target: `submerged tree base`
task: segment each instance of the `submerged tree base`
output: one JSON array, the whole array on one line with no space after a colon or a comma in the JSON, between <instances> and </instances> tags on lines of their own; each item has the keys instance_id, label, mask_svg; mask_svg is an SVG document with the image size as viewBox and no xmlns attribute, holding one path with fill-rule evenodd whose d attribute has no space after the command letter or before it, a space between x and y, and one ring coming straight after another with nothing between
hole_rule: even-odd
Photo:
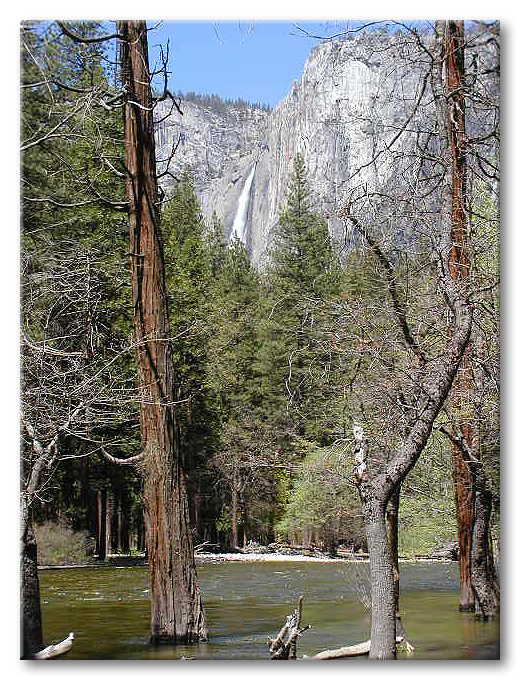
<instances>
[{"instance_id":1,"label":"submerged tree base","mask_svg":"<svg viewBox=\"0 0 520 680\"><path fill-rule=\"evenodd\" d=\"M173 646L189 644L196 644L207 640L207 634L196 635L194 634L182 636L178 635L157 634L150 636L149 644L156 647L163 646Z\"/></svg>"}]
</instances>

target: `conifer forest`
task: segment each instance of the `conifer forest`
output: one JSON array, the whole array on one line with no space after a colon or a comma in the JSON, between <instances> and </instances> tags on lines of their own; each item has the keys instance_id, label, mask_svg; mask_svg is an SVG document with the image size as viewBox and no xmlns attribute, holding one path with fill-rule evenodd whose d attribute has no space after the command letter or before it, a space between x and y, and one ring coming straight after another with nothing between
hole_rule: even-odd
<instances>
[{"instance_id":1,"label":"conifer forest","mask_svg":"<svg viewBox=\"0 0 520 680\"><path fill-rule=\"evenodd\" d=\"M301 81L277 107L211 93L182 92L175 81L175 44L165 44L152 60L153 22L24 21L20 30L21 237L21 448L20 521L21 659L146 658L382 659L423 658L437 645L437 658L459 658L459 647L473 650L474 658L498 658L500 523L500 174L500 22L443 20L434 22L375 22L326 37L312 52ZM109 652L80 646L94 635L71 620L83 578L91 579L115 635L119 625L114 606L99 584L119 567L121 580L137 578L142 615L126 638L142 640L141 651ZM419 569L436 569L430 594L456 631L462 622L488 641L451 642L449 654L435 638L437 628L415 624L414 607L421 612ZM309 84L315 63L357 74L358 108L338 97L331 114L324 112L333 95ZM241 621L257 596L259 609L251 613L259 651L217 647L232 622ZM164 127L172 117L196 128L205 124L220 152ZM213 173L203 186L201 167L182 161L189 142ZM316 143L300 133L311 112L322 126ZM58 615L60 577L78 593ZM331 578L339 609L310 585ZM157 125L172 135L165 157L157 142ZM229 168L213 161L231 138ZM271 608L274 621L262 629L256 620ZM375 87L378 68L396 75ZM345 93L355 91L346 75Z\"/></svg>"}]
</instances>

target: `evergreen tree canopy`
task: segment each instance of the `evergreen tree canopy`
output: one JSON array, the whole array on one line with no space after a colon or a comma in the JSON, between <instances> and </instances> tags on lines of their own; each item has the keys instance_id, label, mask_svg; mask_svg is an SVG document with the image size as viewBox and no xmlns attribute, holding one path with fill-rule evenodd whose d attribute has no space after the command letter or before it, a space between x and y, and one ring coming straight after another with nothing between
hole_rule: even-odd
<instances>
[{"instance_id":1,"label":"evergreen tree canopy","mask_svg":"<svg viewBox=\"0 0 520 680\"><path fill-rule=\"evenodd\" d=\"M338 293L340 273L339 261L334 252L325 219L313 211L306 169L302 156L298 155L294 162L294 169L289 184L286 209L281 213L267 277L267 288L264 300L263 345L260 359L266 397L264 401L264 417L273 423L275 437L290 438L310 438L315 441L325 443L331 426L324 403L327 393L327 385L331 377L330 371L323 372L322 367L328 362L322 355L320 345L313 341L309 331L319 326L321 320L312 313L316 300L325 300ZM314 375L317 367L320 375Z\"/></svg>"}]
</instances>

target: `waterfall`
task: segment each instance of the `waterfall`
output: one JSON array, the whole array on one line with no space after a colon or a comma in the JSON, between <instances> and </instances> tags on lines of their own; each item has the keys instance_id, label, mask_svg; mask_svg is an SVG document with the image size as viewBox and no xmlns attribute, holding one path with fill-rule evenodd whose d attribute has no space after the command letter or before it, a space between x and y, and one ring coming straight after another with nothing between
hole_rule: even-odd
<instances>
[{"instance_id":1,"label":"waterfall","mask_svg":"<svg viewBox=\"0 0 520 680\"><path fill-rule=\"evenodd\" d=\"M230 240L231 240L236 236L244 243L245 230L250 196L251 189L256 167L256 162L255 162L246 180L240 196L239 198L237 210L234 220Z\"/></svg>"}]
</instances>

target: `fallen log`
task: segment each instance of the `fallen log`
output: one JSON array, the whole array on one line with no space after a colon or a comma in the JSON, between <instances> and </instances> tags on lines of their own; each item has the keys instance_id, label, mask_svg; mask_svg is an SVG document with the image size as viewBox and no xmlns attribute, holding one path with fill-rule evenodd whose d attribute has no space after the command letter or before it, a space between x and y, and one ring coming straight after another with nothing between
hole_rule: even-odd
<instances>
[{"instance_id":1,"label":"fallen log","mask_svg":"<svg viewBox=\"0 0 520 680\"><path fill-rule=\"evenodd\" d=\"M365 656L369 654L371 646L371 640L366 641L358 644L330 650L325 650L311 657L302 657L306 659L319 660L329 660L350 657ZM397 643L403 642L403 638L399 636L395 638Z\"/></svg>"},{"instance_id":2,"label":"fallen log","mask_svg":"<svg viewBox=\"0 0 520 680\"><path fill-rule=\"evenodd\" d=\"M271 660L297 659L296 643L297 639L310 625L300 628L302 614L303 596L299 596L298 606L291 615L287 616L286 622L279 631L275 638L268 638L269 651L271 655ZM329 660L370 655L371 639L364 642L320 652L311 657L304 655L301 660ZM400 644L406 653L411 653L415 650L408 640L401 619L401 613L396 613L396 644Z\"/></svg>"},{"instance_id":3,"label":"fallen log","mask_svg":"<svg viewBox=\"0 0 520 680\"><path fill-rule=\"evenodd\" d=\"M67 638L57 644L51 645L38 652L33 654L32 658L36 660L45 660L57 657L62 655L66 653L71 649L74 639L74 634L72 631Z\"/></svg>"}]
</instances>

